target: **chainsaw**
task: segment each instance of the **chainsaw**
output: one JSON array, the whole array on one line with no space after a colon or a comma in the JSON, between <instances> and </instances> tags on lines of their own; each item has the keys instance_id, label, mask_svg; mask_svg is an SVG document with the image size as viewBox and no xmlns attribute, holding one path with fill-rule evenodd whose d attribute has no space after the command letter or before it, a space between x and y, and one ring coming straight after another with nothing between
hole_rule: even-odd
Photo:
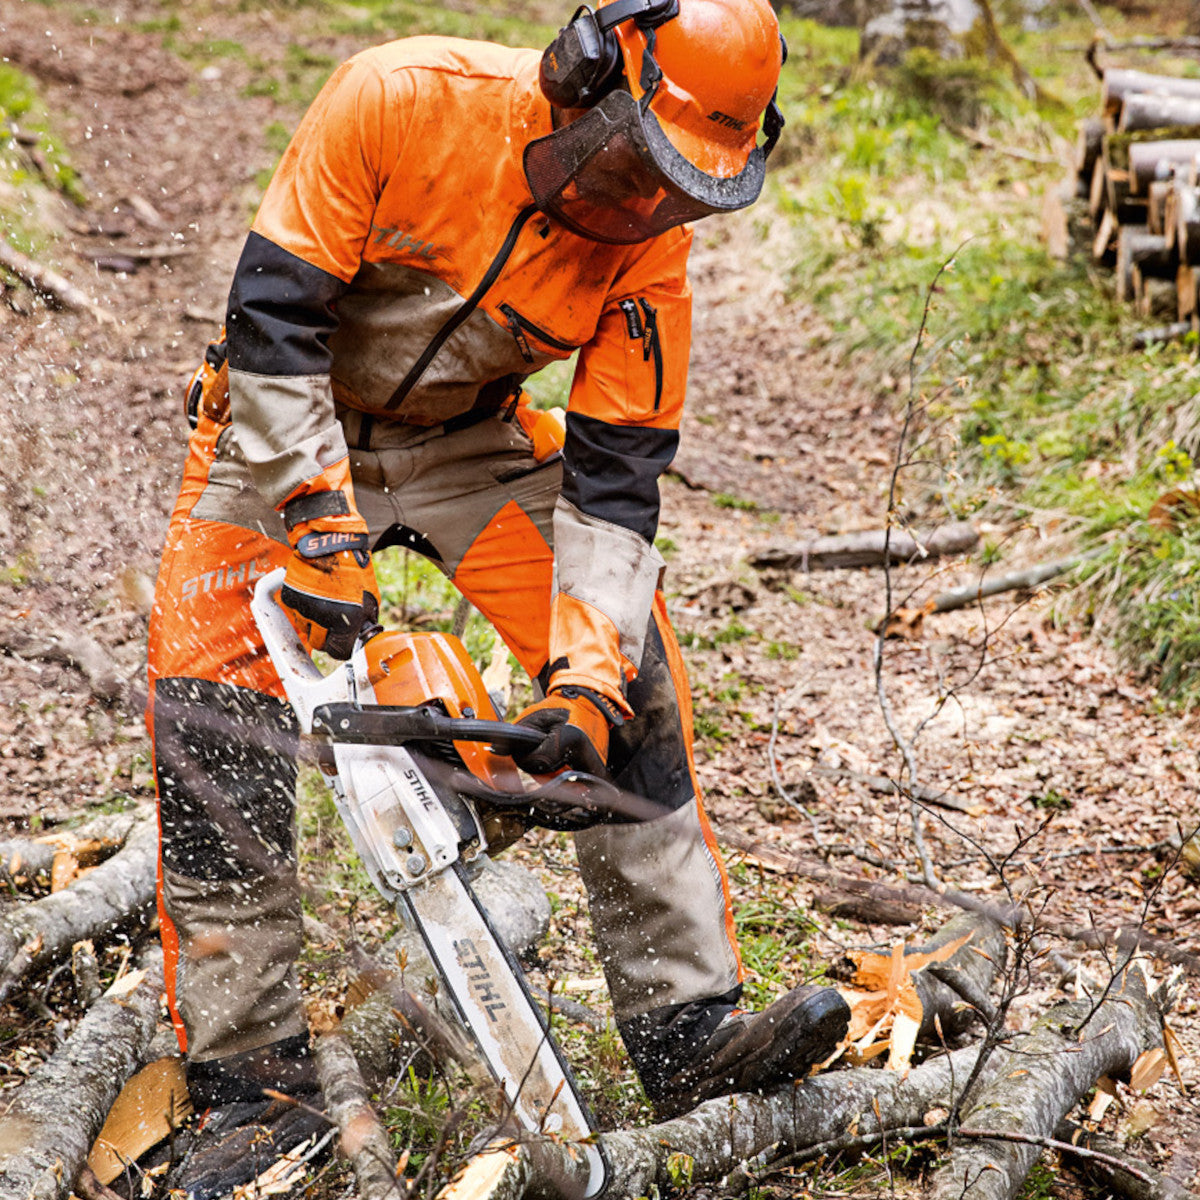
<instances>
[{"instance_id":1,"label":"chainsaw","mask_svg":"<svg viewBox=\"0 0 1200 1200\"><path fill-rule=\"evenodd\" d=\"M499 720L487 688L459 639L440 633L408 633L371 628L361 634L351 658L326 676L318 670L277 600L286 573L280 568L258 581L252 603L255 619L303 734L311 735L341 817L374 885L404 923L418 931L457 1013L504 1097L506 1112L525 1130L574 1144L588 1165L585 1198L599 1196L609 1180L609 1164L582 1095L515 958L472 890L469 871L487 851L488 842L479 808L483 803L520 816L527 824L574 830L621 813L623 792L592 776L572 771L531 789L508 755L541 742L541 732ZM645 817L633 810L624 819Z\"/></svg>"}]
</instances>

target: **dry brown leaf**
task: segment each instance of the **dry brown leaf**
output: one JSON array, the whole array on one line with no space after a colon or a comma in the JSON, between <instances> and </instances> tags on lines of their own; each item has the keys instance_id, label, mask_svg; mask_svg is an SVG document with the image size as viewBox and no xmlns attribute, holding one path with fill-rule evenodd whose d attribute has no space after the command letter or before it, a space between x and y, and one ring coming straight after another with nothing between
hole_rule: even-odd
<instances>
[{"instance_id":1,"label":"dry brown leaf","mask_svg":"<svg viewBox=\"0 0 1200 1200\"><path fill-rule=\"evenodd\" d=\"M881 628L877 628L875 632L882 632L882 637L910 640L919 640L923 634L924 618L935 609L931 602L920 608L900 608L893 611L884 621Z\"/></svg>"},{"instance_id":2,"label":"dry brown leaf","mask_svg":"<svg viewBox=\"0 0 1200 1200\"><path fill-rule=\"evenodd\" d=\"M1200 518L1200 492L1182 489L1172 489L1161 496L1153 503L1148 513L1147 520L1149 524L1162 529L1177 529L1183 524Z\"/></svg>"},{"instance_id":3,"label":"dry brown leaf","mask_svg":"<svg viewBox=\"0 0 1200 1200\"><path fill-rule=\"evenodd\" d=\"M1165 1071L1167 1064L1167 1056L1164 1049L1155 1047L1144 1052L1137 1058L1131 1069L1129 1086L1136 1091L1144 1092L1156 1083Z\"/></svg>"},{"instance_id":4,"label":"dry brown leaf","mask_svg":"<svg viewBox=\"0 0 1200 1200\"><path fill-rule=\"evenodd\" d=\"M151 1063L132 1077L119 1094L89 1155L88 1164L102 1183L107 1184L119 1176L124 1169L181 1124L192 1111L182 1058L164 1058Z\"/></svg>"}]
</instances>

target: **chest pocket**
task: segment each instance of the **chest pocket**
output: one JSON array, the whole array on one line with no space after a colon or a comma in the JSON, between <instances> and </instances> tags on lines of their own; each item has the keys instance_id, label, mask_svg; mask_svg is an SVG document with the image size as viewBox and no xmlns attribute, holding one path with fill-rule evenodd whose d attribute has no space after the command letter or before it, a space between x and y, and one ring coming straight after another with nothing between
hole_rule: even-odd
<instances>
[{"instance_id":1,"label":"chest pocket","mask_svg":"<svg viewBox=\"0 0 1200 1200\"><path fill-rule=\"evenodd\" d=\"M649 402L654 412L659 412L662 398L664 369L662 348L656 310L645 298L627 298L618 302L625 319L626 332L629 343L626 354L626 385L629 397L635 404Z\"/></svg>"}]
</instances>

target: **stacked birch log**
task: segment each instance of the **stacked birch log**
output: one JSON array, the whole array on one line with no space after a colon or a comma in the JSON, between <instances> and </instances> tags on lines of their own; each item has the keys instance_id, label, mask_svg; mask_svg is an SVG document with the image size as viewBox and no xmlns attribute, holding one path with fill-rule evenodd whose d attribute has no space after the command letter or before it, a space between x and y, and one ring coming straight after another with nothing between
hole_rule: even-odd
<instances>
[{"instance_id":1,"label":"stacked birch log","mask_svg":"<svg viewBox=\"0 0 1200 1200\"><path fill-rule=\"evenodd\" d=\"M1129 69L1107 69L1102 75L1101 114L1086 121L1080 132L1074 176L1068 187L1080 201L1086 200L1091 226L1091 253L1096 260L1115 267L1117 299L1133 303L1144 317L1168 297L1173 284L1177 323L1192 329L1198 328L1197 284L1200 279L1200 79L1177 78Z\"/></svg>"}]
</instances>

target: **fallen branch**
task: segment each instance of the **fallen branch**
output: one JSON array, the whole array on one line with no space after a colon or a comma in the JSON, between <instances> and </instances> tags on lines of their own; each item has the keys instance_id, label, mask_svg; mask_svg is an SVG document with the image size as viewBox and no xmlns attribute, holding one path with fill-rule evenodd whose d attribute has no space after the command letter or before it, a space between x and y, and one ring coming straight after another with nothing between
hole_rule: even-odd
<instances>
[{"instance_id":1,"label":"fallen branch","mask_svg":"<svg viewBox=\"0 0 1200 1200\"><path fill-rule=\"evenodd\" d=\"M13 247L4 237L0 236L0 267L15 275L36 291L65 309L87 312L100 322L110 322L114 320L111 314L100 308L83 292L63 276L49 268L44 267Z\"/></svg>"},{"instance_id":2,"label":"fallen branch","mask_svg":"<svg viewBox=\"0 0 1200 1200\"><path fill-rule=\"evenodd\" d=\"M1086 1173L1106 1191L1116 1192L1130 1200L1198 1200L1197 1195L1175 1178L1162 1174L1145 1162L1130 1155L1128 1149L1110 1138L1068 1120L1059 1122L1054 1134L1056 1141L1067 1144L1071 1153L1081 1156ZM1079 1155L1080 1150L1098 1152L1093 1155Z\"/></svg>"},{"instance_id":3,"label":"fallen branch","mask_svg":"<svg viewBox=\"0 0 1200 1200\"><path fill-rule=\"evenodd\" d=\"M979 534L969 523L957 522L917 535L901 529L862 532L817 538L796 545L768 547L750 556L749 563L759 569L798 569L806 571L900 564L969 552L978 544Z\"/></svg>"},{"instance_id":4,"label":"fallen branch","mask_svg":"<svg viewBox=\"0 0 1200 1200\"><path fill-rule=\"evenodd\" d=\"M84 677L92 694L109 704L121 697L125 685L113 669L111 655L95 640L83 634L40 638L26 631L13 628L0 632L0 651L19 657L60 663L78 670Z\"/></svg>"},{"instance_id":5,"label":"fallen branch","mask_svg":"<svg viewBox=\"0 0 1200 1200\"><path fill-rule=\"evenodd\" d=\"M123 849L63 890L29 903L13 904L3 911L0 927L0 1003L9 998L29 973L68 956L76 942L101 939L120 927L143 919L154 902L158 839L156 822L144 821L130 834Z\"/></svg>"},{"instance_id":6,"label":"fallen branch","mask_svg":"<svg viewBox=\"0 0 1200 1200\"><path fill-rule=\"evenodd\" d=\"M1007 928L1015 929L1029 926L1035 919L1028 909L1020 906L1002 906L945 886L937 890L919 883L885 884L839 874L817 859L782 854L774 846L729 827L718 827L715 831L719 841L732 848L751 855L772 869L797 875L812 882L838 887L854 894L886 900L956 908L984 916ZM1125 926L1114 929L1074 928L1038 917L1035 922L1039 930L1091 948L1115 947L1127 953L1140 950L1152 956L1182 967L1190 973L1200 975L1200 957L1147 932L1139 926Z\"/></svg>"},{"instance_id":7,"label":"fallen branch","mask_svg":"<svg viewBox=\"0 0 1200 1200\"><path fill-rule=\"evenodd\" d=\"M847 768L816 766L811 769L810 774L857 783L881 794L897 794L917 800L921 803L967 814L971 814L972 806L952 793L923 785L911 790L888 777L860 773Z\"/></svg>"},{"instance_id":8,"label":"fallen branch","mask_svg":"<svg viewBox=\"0 0 1200 1200\"><path fill-rule=\"evenodd\" d=\"M381 1200L385 1197L406 1194L396 1176L396 1162L388 1137L371 1104L369 1095L349 1040L343 1034L331 1033L315 1039L313 1051L315 1062L328 1112L339 1130L339 1146L354 1168L358 1196L363 1200Z\"/></svg>"},{"instance_id":9,"label":"fallen branch","mask_svg":"<svg viewBox=\"0 0 1200 1200\"><path fill-rule=\"evenodd\" d=\"M1103 1002L1091 1027L1080 1036L1079 1027L1093 1008L1086 1000L1055 1006L1030 1029L994 1051L993 1069L962 1115L962 1124L977 1140L955 1144L932 1178L931 1200L1008 1200L1015 1196L1044 1143L1100 1076L1127 1077L1138 1056L1162 1042L1161 1017L1145 990L1143 974L1135 969L1125 973L1122 990Z\"/></svg>"},{"instance_id":10,"label":"fallen branch","mask_svg":"<svg viewBox=\"0 0 1200 1200\"><path fill-rule=\"evenodd\" d=\"M1071 558L1058 560L998 576L981 579L978 583L951 589L941 593L930 602L929 611L936 613L952 611L978 602L987 597L1018 589L1031 590L1050 579L1075 569L1083 559L1076 556Z\"/></svg>"},{"instance_id":11,"label":"fallen branch","mask_svg":"<svg viewBox=\"0 0 1200 1200\"><path fill-rule=\"evenodd\" d=\"M141 969L123 978L95 1003L62 1046L20 1088L0 1122L0 1200L66 1200L111 1107L128 1078L141 1066L157 1025L160 997L164 986L161 952L157 947L144 957Z\"/></svg>"},{"instance_id":12,"label":"fallen branch","mask_svg":"<svg viewBox=\"0 0 1200 1200\"><path fill-rule=\"evenodd\" d=\"M97 842L112 843L115 847L123 843L133 828L146 813L128 812L101 814L81 825L68 829L52 829L36 836L16 837L0 841L0 882L11 884L24 880L49 882L56 857L66 845Z\"/></svg>"}]
</instances>

